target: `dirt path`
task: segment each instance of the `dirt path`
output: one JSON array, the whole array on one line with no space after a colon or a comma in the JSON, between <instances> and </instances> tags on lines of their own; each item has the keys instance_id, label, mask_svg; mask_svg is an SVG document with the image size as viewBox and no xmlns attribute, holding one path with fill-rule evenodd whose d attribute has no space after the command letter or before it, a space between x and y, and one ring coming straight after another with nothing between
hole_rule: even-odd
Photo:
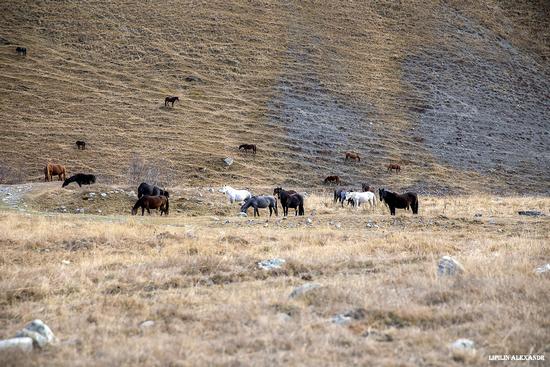
<instances>
[{"instance_id":1,"label":"dirt path","mask_svg":"<svg viewBox=\"0 0 550 367\"><path fill-rule=\"evenodd\" d=\"M36 190L39 183L24 183L26 184L6 185L0 185L0 195L2 206L6 206L12 209L17 209L21 211L27 211L27 205L24 201L24 196L30 192Z\"/></svg>"}]
</instances>

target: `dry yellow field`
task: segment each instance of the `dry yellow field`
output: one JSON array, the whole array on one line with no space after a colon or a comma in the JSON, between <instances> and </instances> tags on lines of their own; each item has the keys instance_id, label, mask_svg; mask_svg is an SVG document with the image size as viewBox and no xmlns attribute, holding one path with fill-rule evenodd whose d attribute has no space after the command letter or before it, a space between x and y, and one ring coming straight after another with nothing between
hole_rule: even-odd
<instances>
[{"instance_id":1,"label":"dry yellow field","mask_svg":"<svg viewBox=\"0 0 550 367\"><path fill-rule=\"evenodd\" d=\"M306 199L306 217L280 217L236 218L237 206L230 207L220 193L210 193L204 197L227 212L217 218L198 213L186 214L173 211L169 217L128 215L123 213L106 216L4 211L0 212L1 251L0 260L0 338L10 337L29 320L41 317L59 337L58 345L30 355L0 354L0 365L73 366L92 365L145 366L238 365L317 365L434 366L487 365L490 354L545 354L548 359L550 350L549 273L535 275L534 268L550 262L549 217L530 218L517 215L518 209L548 210L549 198L472 196L451 198L421 197L419 216L402 211L390 218L384 205L358 210L334 205L328 195L313 194ZM466 269L464 275L443 278L436 275L438 259L446 254L458 259ZM258 269L257 261L278 257L287 260L282 268L269 271ZM452 350L449 345L458 338L471 338L475 343L475 352ZM306 282L322 285L299 298L288 298L292 290ZM352 311L353 318L342 326L331 321L335 315ZM154 321L153 327L139 327L146 320Z\"/></svg>"}]
</instances>

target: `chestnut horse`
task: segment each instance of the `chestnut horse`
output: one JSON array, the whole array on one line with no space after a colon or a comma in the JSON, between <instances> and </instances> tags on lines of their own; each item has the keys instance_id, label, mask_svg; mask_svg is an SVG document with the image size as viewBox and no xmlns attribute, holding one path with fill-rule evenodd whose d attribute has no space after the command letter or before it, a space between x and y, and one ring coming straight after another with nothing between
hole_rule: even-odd
<instances>
[{"instance_id":1,"label":"chestnut horse","mask_svg":"<svg viewBox=\"0 0 550 367\"><path fill-rule=\"evenodd\" d=\"M246 151L250 150L255 154L257 150L256 145L254 144L242 144L239 146L239 150L242 150L246 152Z\"/></svg>"},{"instance_id":2,"label":"chestnut horse","mask_svg":"<svg viewBox=\"0 0 550 367\"><path fill-rule=\"evenodd\" d=\"M387 166L387 170L390 171L395 170L397 174L401 169L401 168L399 164L390 164Z\"/></svg>"},{"instance_id":3,"label":"chestnut horse","mask_svg":"<svg viewBox=\"0 0 550 367\"><path fill-rule=\"evenodd\" d=\"M60 181L65 180L66 178L66 170L65 166L58 164L54 164L48 163L44 169L45 178L45 182L52 181L52 176L57 175L59 180Z\"/></svg>"},{"instance_id":4,"label":"chestnut horse","mask_svg":"<svg viewBox=\"0 0 550 367\"><path fill-rule=\"evenodd\" d=\"M164 214L167 215L169 214L169 201L167 197L163 196L151 196L145 195L138 199L131 211L131 215L136 215L139 207L141 207L142 211L142 215L143 217L145 208L149 214L151 214L150 209L160 209L160 215Z\"/></svg>"},{"instance_id":5,"label":"chestnut horse","mask_svg":"<svg viewBox=\"0 0 550 367\"><path fill-rule=\"evenodd\" d=\"M361 159L360 158L359 154L354 152L349 151L345 153L345 160L347 161L348 159L355 160L360 162Z\"/></svg>"},{"instance_id":6,"label":"chestnut horse","mask_svg":"<svg viewBox=\"0 0 550 367\"><path fill-rule=\"evenodd\" d=\"M337 183L335 184L340 185L341 180L340 180L339 176L335 176L337 175L333 176L328 176L324 179L324 183Z\"/></svg>"},{"instance_id":7,"label":"chestnut horse","mask_svg":"<svg viewBox=\"0 0 550 367\"><path fill-rule=\"evenodd\" d=\"M175 102L178 101L179 101L179 97L175 96L169 96L165 98L165 107L168 106L168 103L172 103L172 107L173 107Z\"/></svg>"}]
</instances>

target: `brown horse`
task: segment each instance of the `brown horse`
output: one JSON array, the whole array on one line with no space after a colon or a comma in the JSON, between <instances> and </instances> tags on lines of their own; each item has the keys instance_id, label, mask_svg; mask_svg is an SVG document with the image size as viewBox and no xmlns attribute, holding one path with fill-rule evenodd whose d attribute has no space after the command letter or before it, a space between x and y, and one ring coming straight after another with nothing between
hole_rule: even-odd
<instances>
[{"instance_id":1,"label":"brown horse","mask_svg":"<svg viewBox=\"0 0 550 367\"><path fill-rule=\"evenodd\" d=\"M143 217L145 208L149 214L151 214L150 209L160 209L160 215L164 214L167 215L169 214L169 201L167 197L163 196L151 196L145 195L138 199L131 211L131 215L136 215L139 207L141 207L142 211L142 215Z\"/></svg>"},{"instance_id":2,"label":"brown horse","mask_svg":"<svg viewBox=\"0 0 550 367\"><path fill-rule=\"evenodd\" d=\"M239 150L242 150L246 152L246 151L250 150L255 154L257 150L256 145L254 144L242 144L239 146Z\"/></svg>"},{"instance_id":3,"label":"brown horse","mask_svg":"<svg viewBox=\"0 0 550 367\"><path fill-rule=\"evenodd\" d=\"M172 103L172 107L173 107L175 102L178 101L179 101L179 97L175 96L167 96L165 99L165 107L168 106L168 103Z\"/></svg>"},{"instance_id":4,"label":"brown horse","mask_svg":"<svg viewBox=\"0 0 550 367\"><path fill-rule=\"evenodd\" d=\"M345 160L347 161L348 159L355 160L360 162L361 159L360 158L359 154L354 152L349 151L345 153Z\"/></svg>"},{"instance_id":5,"label":"brown horse","mask_svg":"<svg viewBox=\"0 0 550 367\"><path fill-rule=\"evenodd\" d=\"M387 170L391 172L393 170L395 170L397 174L398 173L400 172L401 168L399 164L392 164L394 163L387 165Z\"/></svg>"},{"instance_id":6,"label":"brown horse","mask_svg":"<svg viewBox=\"0 0 550 367\"><path fill-rule=\"evenodd\" d=\"M362 183L362 191L365 192L369 191L374 193L375 191L374 192L374 187L371 186L365 183Z\"/></svg>"},{"instance_id":7,"label":"brown horse","mask_svg":"<svg viewBox=\"0 0 550 367\"><path fill-rule=\"evenodd\" d=\"M333 176L328 176L324 179L324 183L337 183L335 184L340 185L341 180L340 180L339 176L335 175Z\"/></svg>"},{"instance_id":8,"label":"brown horse","mask_svg":"<svg viewBox=\"0 0 550 367\"><path fill-rule=\"evenodd\" d=\"M66 178L66 170L65 166L58 164L54 164L48 163L44 169L45 178L45 182L52 181L52 176L57 175L59 180L60 181L65 180Z\"/></svg>"}]
</instances>

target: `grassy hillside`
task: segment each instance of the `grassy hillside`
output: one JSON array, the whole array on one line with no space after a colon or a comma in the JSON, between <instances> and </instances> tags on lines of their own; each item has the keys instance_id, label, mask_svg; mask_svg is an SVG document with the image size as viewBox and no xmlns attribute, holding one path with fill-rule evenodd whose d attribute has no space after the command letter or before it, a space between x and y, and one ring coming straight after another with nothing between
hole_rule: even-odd
<instances>
[{"instance_id":1,"label":"grassy hillside","mask_svg":"<svg viewBox=\"0 0 550 367\"><path fill-rule=\"evenodd\" d=\"M0 129L1 180L39 180L46 160L67 164L71 172L95 172L103 182L124 183L145 178L169 185L203 185L208 184L317 186L329 174L339 174L348 185L360 182L439 193L451 190L527 191L548 192L550 153L549 5L545 2L480 1L265 2L95 1L3 1L0 5ZM257 156L237 152L237 145L250 142L258 145ZM389 162L400 162L404 169L399 176L386 173L384 166ZM344 151L355 150L363 156L361 163L345 163ZM165 95L181 96L173 109L163 107ZM73 145L75 140L86 140L90 149L78 152ZM19 58L15 53L16 44L28 47L28 56ZM235 157L235 165L225 169L221 160L227 156ZM129 175L130 168L138 165L142 174Z\"/></svg>"}]
</instances>

